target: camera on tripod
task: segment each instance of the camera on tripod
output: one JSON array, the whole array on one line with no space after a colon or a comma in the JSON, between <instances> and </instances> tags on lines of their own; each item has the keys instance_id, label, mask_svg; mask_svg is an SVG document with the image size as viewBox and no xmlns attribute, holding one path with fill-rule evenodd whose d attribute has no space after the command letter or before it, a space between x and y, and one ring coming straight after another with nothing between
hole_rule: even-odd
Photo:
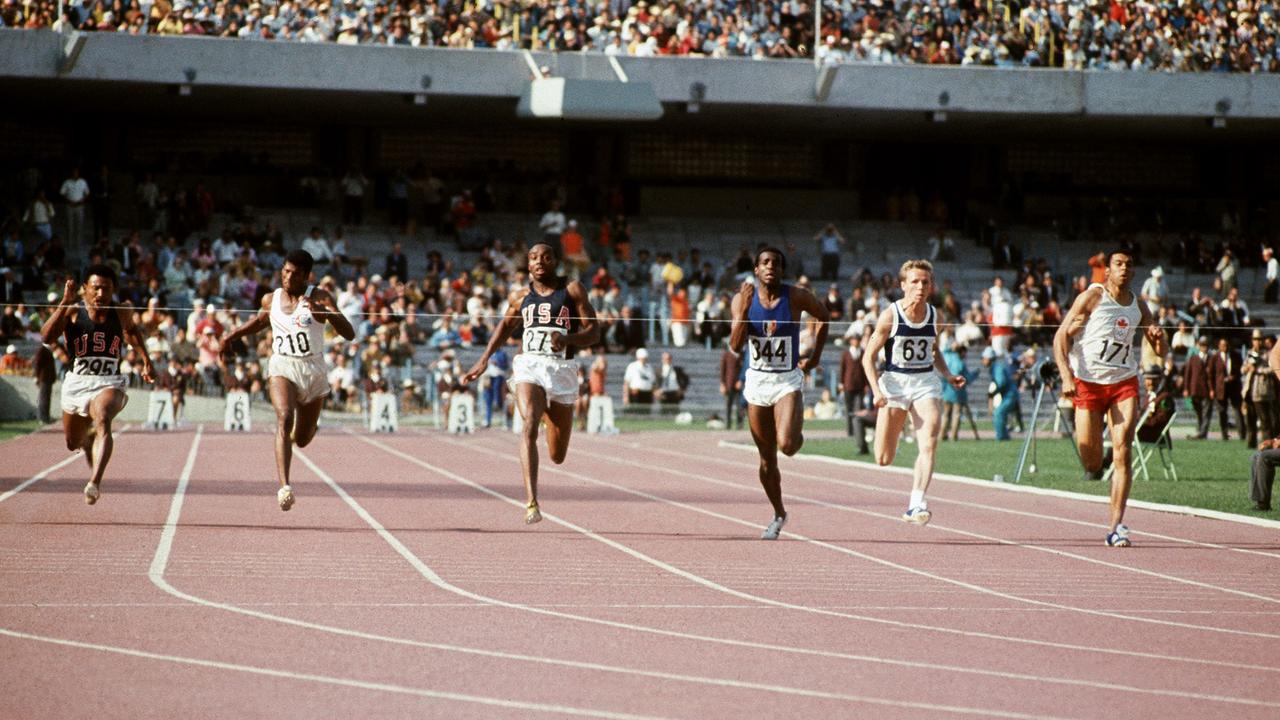
<instances>
[{"instance_id":1,"label":"camera on tripod","mask_svg":"<svg viewBox=\"0 0 1280 720\"><path fill-rule=\"evenodd\" d=\"M1050 387L1057 387L1061 381L1059 370L1052 358L1043 358L1034 365L1032 369L1033 376L1037 378L1039 382Z\"/></svg>"}]
</instances>

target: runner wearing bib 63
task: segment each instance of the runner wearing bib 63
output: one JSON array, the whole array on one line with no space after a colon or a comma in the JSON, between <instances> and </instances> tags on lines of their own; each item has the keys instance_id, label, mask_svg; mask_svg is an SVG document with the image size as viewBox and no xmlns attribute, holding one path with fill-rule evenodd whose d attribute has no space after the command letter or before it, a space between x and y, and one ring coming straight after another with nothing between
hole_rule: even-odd
<instances>
[{"instance_id":1,"label":"runner wearing bib 63","mask_svg":"<svg viewBox=\"0 0 1280 720\"><path fill-rule=\"evenodd\" d=\"M575 348L592 346L599 341L599 328L583 284L556 275L561 259L557 247L540 241L528 251L530 286L511 292L505 313L482 356L462 378L468 384L484 375L491 357L518 331L522 350L512 361L511 385L515 395L516 407L524 422L520 450L520 456L526 492L525 524L534 524L542 519L538 498L538 437L540 424L546 419L548 452L553 463L563 463L567 455L578 391L578 364L572 357Z\"/></svg>"},{"instance_id":2,"label":"runner wearing bib 63","mask_svg":"<svg viewBox=\"0 0 1280 720\"><path fill-rule=\"evenodd\" d=\"M966 377L950 373L937 344L937 312L927 301L933 290L933 267L927 260L909 260L900 267L899 280L904 297L880 313L862 361L878 410L875 426L876 461L882 466L890 464L896 455L899 437L909 416L916 432L918 454L913 470L913 483L907 510L901 517L910 524L924 525L930 521L931 515L925 496L932 478L937 444L941 428L942 388L939 375L959 390L966 385ZM884 372L880 372L876 362L882 349L885 357Z\"/></svg>"},{"instance_id":3,"label":"runner wearing bib 63","mask_svg":"<svg viewBox=\"0 0 1280 720\"><path fill-rule=\"evenodd\" d=\"M75 279L66 280L62 300L42 327L41 338L46 345L56 344L58 336L62 335L72 362L62 384L61 400L64 437L69 451L84 449L92 475L83 491L86 504L95 504L100 496L100 484L113 451L112 421L127 404L127 378L119 371L126 344L140 351L142 379L149 383L155 380L153 364L145 349L143 338L134 323L131 307L114 307L115 272L110 266L94 265L87 270L83 288L78 291Z\"/></svg>"},{"instance_id":4,"label":"runner wearing bib 63","mask_svg":"<svg viewBox=\"0 0 1280 720\"><path fill-rule=\"evenodd\" d=\"M828 312L809 290L782 283L787 260L780 250L766 246L757 253L754 271L756 283L744 283L732 302L730 350L740 355L745 352L743 397L747 402L748 421L760 458L758 478L773 509L773 518L761 535L761 539L776 540L788 517L782 498L778 454L794 455L803 444L803 372L817 366L828 332ZM801 318L805 312L815 319L814 349L808 357L799 358Z\"/></svg>"},{"instance_id":5,"label":"runner wearing bib 63","mask_svg":"<svg viewBox=\"0 0 1280 720\"><path fill-rule=\"evenodd\" d=\"M1113 473L1110 497L1110 529L1104 543L1112 547L1128 547L1131 543L1128 528L1122 523L1131 483L1131 447L1139 415L1139 366L1143 336L1159 357L1163 357L1166 350L1165 333L1156 323L1146 304L1139 301L1130 288L1133 274L1133 257L1126 252L1117 250L1108 254L1104 283L1092 284L1074 302L1054 338L1054 356L1062 381L1061 395L1072 399L1075 409L1075 436L1086 479L1101 479L1104 462L1102 433L1104 422L1109 421L1113 450Z\"/></svg>"}]
</instances>

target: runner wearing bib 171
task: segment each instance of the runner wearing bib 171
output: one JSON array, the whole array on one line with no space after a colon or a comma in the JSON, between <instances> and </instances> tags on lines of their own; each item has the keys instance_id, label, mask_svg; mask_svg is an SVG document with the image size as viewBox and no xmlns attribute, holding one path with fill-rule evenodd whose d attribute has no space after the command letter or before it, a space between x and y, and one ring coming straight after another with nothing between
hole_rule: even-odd
<instances>
[{"instance_id":1,"label":"runner wearing bib 171","mask_svg":"<svg viewBox=\"0 0 1280 720\"><path fill-rule=\"evenodd\" d=\"M574 348L591 346L598 342L599 330L594 312L582 283L557 276L556 272L561 260L557 248L547 243L537 243L528 252L530 286L510 293L506 311L483 354L463 378L463 383L471 383L484 374L491 358L519 328L522 352L513 359L511 383L516 397L516 404L524 422L520 455L526 491L525 523L532 524L542 520L537 493L538 467L537 437L544 417L547 421L547 441L550 458L554 464L564 463L572 429L574 408L578 395L578 363L571 358Z\"/></svg>"},{"instance_id":2,"label":"runner wearing bib 171","mask_svg":"<svg viewBox=\"0 0 1280 720\"><path fill-rule=\"evenodd\" d=\"M325 290L308 284L314 261L308 252L296 249L287 255L281 270L281 288L263 297L258 314L251 320L228 334L222 341L223 356L230 358L232 345L241 338L271 327L272 333L272 352L268 364L268 392L277 415L276 458L278 482L277 502L281 510L287 511L294 505L294 496L290 481L290 472L293 444L305 448L314 438L324 400L329 392L324 361L324 326L327 321L346 340L354 340L355 332L349 321L338 311L334 298Z\"/></svg>"},{"instance_id":3,"label":"runner wearing bib 171","mask_svg":"<svg viewBox=\"0 0 1280 720\"><path fill-rule=\"evenodd\" d=\"M730 350L739 354L746 351L743 396L748 404L748 422L760 456L759 479L773 508L774 516L760 538L768 540L777 539L787 517L781 491L781 479L777 461L778 450L788 456L794 455L803 444L803 372L817 367L828 333L828 312L809 290L782 283L786 262L784 254L775 248L764 248L758 252L755 265L756 285L745 283L733 299ZM798 357L802 313L807 313L816 319L814 350L805 358Z\"/></svg>"},{"instance_id":4,"label":"runner wearing bib 171","mask_svg":"<svg viewBox=\"0 0 1280 720\"><path fill-rule=\"evenodd\" d=\"M896 455L898 440L908 415L916 432L918 453L913 470L913 485L904 521L919 525L927 524L932 517L925 496L932 477L941 424L942 390L939 373L955 388L962 389L967 382L964 376L951 374L937 345L937 312L927 301L933 291L933 267L927 260L909 260L899 270L899 280L904 297L880 314L863 357L863 364L878 409L875 439L876 460L882 466L890 464ZM876 363L882 349L885 353L884 373L880 373Z\"/></svg>"},{"instance_id":5,"label":"runner wearing bib 171","mask_svg":"<svg viewBox=\"0 0 1280 720\"><path fill-rule=\"evenodd\" d=\"M1131 448L1139 414L1139 361L1143 336L1161 358L1166 350L1164 331L1156 324L1146 304L1138 301L1130 287L1133 274L1133 257L1123 250L1108 253L1104 283L1091 285L1076 299L1055 336L1054 355L1062 380L1062 396L1073 400L1076 410L1075 422L1076 442L1087 478L1101 477L1103 462L1102 431L1104 420L1110 419L1114 469L1110 498L1110 529L1105 540L1107 546L1128 547L1131 543L1128 529L1122 522L1131 483Z\"/></svg>"},{"instance_id":6,"label":"runner wearing bib 171","mask_svg":"<svg viewBox=\"0 0 1280 720\"><path fill-rule=\"evenodd\" d=\"M112 421L127 404L127 379L119 370L126 343L139 350L142 361L142 379L149 383L155 380L152 361L145 351L144 341L134 322L130 307L112 307L115 284L115 271L106 265L94 265L87 270L83 290L78 293L74 279L66 280L62 300L42 328L42 342L50 346L63 334L72 363L62 383L62 403L64 436L68 450L85 449L92 476L83 490L86 504L94 505L100 496L100 484L113 450ZM77 294L83 296L83 305L77 302Z\"/></svg>"}]
</instances>

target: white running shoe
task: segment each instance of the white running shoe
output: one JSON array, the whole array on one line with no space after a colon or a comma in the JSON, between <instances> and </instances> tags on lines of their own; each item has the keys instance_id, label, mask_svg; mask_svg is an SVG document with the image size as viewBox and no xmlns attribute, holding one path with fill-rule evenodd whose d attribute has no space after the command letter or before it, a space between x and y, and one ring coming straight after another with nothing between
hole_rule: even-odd
<instances>
[{"instance_id":1,"label":"white running shoe","mask_svg":"<svg viewBox=\"0 0 1280 720\"><path fill-rule=\"evenodd\" d=\"M1106 538L1106 545L1112 547L1130 547L1132 544L1129 536L1130 532L1129 528L1123 524L1119 524Z\"/></svg>"},{"instance_id":2,"label":"white running shoe","mask_svg":"<svg viewBox=\"0 0 1280 720\"><path fill-rule=\"evenodd\" d=\"M83 491L85 503L89 505L94 505L98 500L100 496L100 490L98 485L91 481L86 484Z\"/></svg>"},{"instance_id":3,"label":"white running shoe","mask_svg":"<svg viewBox=\"0 0 1280 720\"><path fill-rule=\"evenodd\" d=\"M928 509L916 506L908 509L902 516L904 521L912 524L921 525L925 525L929 523L931 519L931 513Z\"/></svg>"},{"instance_id":4,"label":"white running shoe","mask_svg":"<svg viewBox=\"0 0 1280 720\"><path fill-rule=\"evenodd\" d=\"M525 523L531 525L539 522L543 519L540 510L538 503L536 501L528 504L526 507Z\"/></svg>"},{"instance_id":5,"label":"white running shoe","mask_svg":"<svg viewBox=\"0 0 1280 720\"><path fill-rule=\"evenodd\" d=\"M763 532L761 536L761 540L774 540L778 539L781 530L785 524L788 516L784 513L783 515L775 516L772 521Z\"/></svg>"},{"instance_id":6,"label":"white running shoe","mask_svg":"<svg viewBox=\"0 0 1280 720\"><path fill-rule=\"evenodd\" d=\"M295 499L290 485L284 485L278 490L277 499L279 506L282 511L286 511L290 510L294 503Z\"/></svg>"}]
</instances>

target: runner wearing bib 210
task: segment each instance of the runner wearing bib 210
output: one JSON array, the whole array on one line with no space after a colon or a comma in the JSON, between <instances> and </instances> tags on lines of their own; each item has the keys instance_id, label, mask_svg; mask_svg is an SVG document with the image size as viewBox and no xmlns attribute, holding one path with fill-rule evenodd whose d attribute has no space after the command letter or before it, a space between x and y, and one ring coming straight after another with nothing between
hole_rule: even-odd
<instances>
[{"instance_id":1,"label":"runner wearing bib 210","mask_svg":"<svg viewBox=\"0 0 1280 720\"><path fill-rule=\"evenodd\" d=\"M905 521L919 525L927 524L931 518L925 495L932 478L941 423L942 391L939 374L958 390L967 384L964 376L950 374L937 343L937 311L927 302L934 289L933 267L927 260L909 260L900 267L899 280L903 297L880 314L862 360L878 411L875 439L876 461L882 466L890 464L896 455L898 440L906 420L910 416L917 437L918 453L913 470L913 484L907 510L902 516ZM882 348L885 352L884 373L880 372L876 364Z\"/></svg>"},{"instance_id":2,"label":"runner wearing bib 210","mask_svg":"<svg viewBox=\"0 0 1280 720\"><path fill-rule=\"evenodd\" d=\"M760 458L759 479L773 508L774 517L760 537L767 540L776 540L788 518L782 498L777 454L794 455L803 444L803 372L817 367L828 333L828 312L809 290L782 283L787 259L779 249L767 247L757 253L754 272L756 283L746 282L732 301L730 350L738 355L745 351L743 397L748 403L748 421ZM816 321L814 348L809 357L798 357L802 312L811 315Z\"/></svg>"},{"instance_id":3,"label":"runner wearing bib 210","mask_svg":"<svg viewBox=\"0 0 1280 720\"><path fill-rule=\"evenodd\" d=\"M1108 252L1104 283L1090 285L1074 302L1054 338L1054 356L1062 381L1061 396L1072 399L1075 409L1075 437L1086 478L1100 479L1103 466L1102 431L1104 420L1110 420L1114 469L1110 497L1110 528L1104 543L1112 547L1127 547L1131 544L1128 528L1122 523L1131 482L1130 453L1139 415L1138 373L1142 338L1146 339L1158 356L1163 357L1166 351L1165 332L1157 325L1146 304L1136 298L1130 287L1133 275L1133 258L1127 251Z\"/></svg>"},{"instance_id":4,"label":"runner wearing bib 210","mask_svg":"<svg viewBox=\"0 0 1280 720\"><path fill-rule=\"evenodd\" d=\"M599 332L595 314L582 284L556 275L561 260L557 248L547 243L536 243L528 252L530 286L511 292L505 313L482 356L462 378L468 385L483 375L491 358L516 331L520 331L521 352L513 359L511 383L523 422L520 455L526 492L525 523L532 524L542 520L537 494L538 466L537 438L543 417L547 419L547 441L550 458L556 465L565 461L572 428L574 408L578 395L578 363L570 357L574 348L591 346L598 342Z\"/></svg>"}]
</instances>

